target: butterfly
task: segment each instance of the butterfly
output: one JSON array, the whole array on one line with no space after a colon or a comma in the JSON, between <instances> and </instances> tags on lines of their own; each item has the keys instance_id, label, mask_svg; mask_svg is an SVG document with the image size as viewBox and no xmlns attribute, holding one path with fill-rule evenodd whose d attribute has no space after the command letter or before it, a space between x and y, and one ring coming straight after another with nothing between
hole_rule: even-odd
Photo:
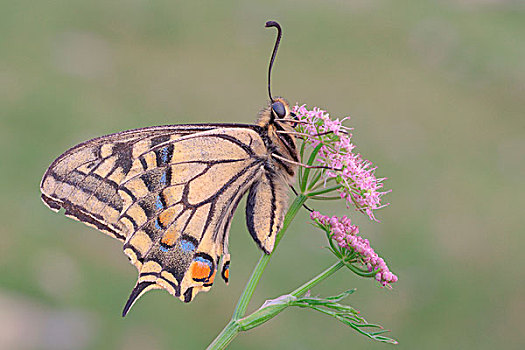
<instances>
[{"instance_id":1,"label":"butterfly","mask_svg":"<svg viewBox=\"0 0 525 350\"><path fill-rule=\"evenodd\" d=\"M285 99L272 97L270 89L270 74L281 36L281 26L271 20L265 26L277 28L278 33L270 63L268 76L269 106L260 112L256 124L196 124L157 126L125 131L96 138L76 145L58 157L46 171L41 182L42 199L49 208L55 211L65 208L65 215L95 228L122 242L124 252L139 272L138 279L123 310L124 317L136 300L149 290L164 289L184 302L191 302L199 292L210 290L217 273L228 283L230 258L228 251L228 239L232 217L242 197L247 193L246 222L249 232L259 248L268 255L272 252L276 236L282 225L287 206L287 189L292 183L299 159L294 131L294 115Z\"/></svg>"}]
</instances>

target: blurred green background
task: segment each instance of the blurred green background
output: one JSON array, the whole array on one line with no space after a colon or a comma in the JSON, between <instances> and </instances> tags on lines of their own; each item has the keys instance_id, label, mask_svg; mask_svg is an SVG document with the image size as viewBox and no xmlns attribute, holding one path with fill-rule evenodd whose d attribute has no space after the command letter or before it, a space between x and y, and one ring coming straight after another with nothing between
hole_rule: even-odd
<instances>
[{"instance_id":1,"label":"blurred green background","mask_svg":"<svg viewBox=\"0 0 525 350\"><path fill-rule=\"evenodd\" d=\"M371 322L377 322L392 330L402 349L524 349L523 318L525 311L524 237L525 175L525 5L520 0L377 1L220 1L206 3L186 1L0 1L0 349L203 349L226 324L247 279L260 254L245 229L243 204L236 215L230 237L232 261L230 286L218 281L209 293L201 294L187 306L161 290L146 294L123 320L119 314L136 280L136 272L122 252L120 243L44 207L39 198L39 179L53 159L74 144L96 136L143 126L195 122L252 122L267 102L265 74L276 31L264 29L265 20L279 20L285 31L273 75L273 93L310 106L325 107L334 117L350 115L358 151L379 166L377 175L389 177L386 186L394 191L385 198L391 205L378 213L381 223L370 223L365 216L349 212L400 279L391 291L343 270L314 290L313 294L330 295L355 287L359 290L347 300ZM308 310L290 309L261 327L240 335L230 349L386 348L359 335L334 320ZM334 262L322 234L309 225L306 213L302 212L270 263L251 305L252 310L266 300L290 291ZM326 213L344 214L342 206L311 205Z\"/></svg>"}]
</instances>

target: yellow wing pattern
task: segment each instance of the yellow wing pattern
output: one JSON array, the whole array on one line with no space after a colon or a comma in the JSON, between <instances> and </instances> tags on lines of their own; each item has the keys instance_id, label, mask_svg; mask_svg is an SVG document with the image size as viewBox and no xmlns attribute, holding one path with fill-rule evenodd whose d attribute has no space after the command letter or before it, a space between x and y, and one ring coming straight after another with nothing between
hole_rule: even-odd
<instances>
[{"instance_id":1,"label":"yellow wing pattern","mask_svg":"<svg viewBox=\"0 0 525 350\"><path fill-rule=\"evenodd\" d=\"M232 217L240 199L250 189L247 211L247 222L250 233L261 249L268 253L272 251L276 234L281 226L286 204L286 182L277 175L269 160L269 153L264 139L255 126L219 124L215 125L192 125L157 127L132 130L91 140L74 147L58 158L45 173L41 186L43 200L53 211L64 207L67 215L86 223L124 242L124 252L139 271L139 278L124 309L124 316L138 298L148 290L162 288L186 302L191 301L198 292L209 290L219 269L219 261L223 255L221 276L228 281L229 255L227 249L228 235Z\"/></svg>"},{"instance_id":2,"label":"yellow wing pattern","mask_svg":"<svg viewBox=\"0 0 525 350\"><path fill-rule=\"evenodd\" d=\"M117 193L119 185L131 169L134 158L133 150L142 148L144 144L154 145L169 139L176 139L185 135L209 129L202 126L168 126L164 127L152 127L126 131L93 139L80 144L70 149L55 160L44 174L41 184L42 199L51 210L58 211L62 206L66 211L66 215L92 226L109 235L122 241L126 239L126 233L118 219L123 207L123 201Z\"/></svg>"}]
</instances>

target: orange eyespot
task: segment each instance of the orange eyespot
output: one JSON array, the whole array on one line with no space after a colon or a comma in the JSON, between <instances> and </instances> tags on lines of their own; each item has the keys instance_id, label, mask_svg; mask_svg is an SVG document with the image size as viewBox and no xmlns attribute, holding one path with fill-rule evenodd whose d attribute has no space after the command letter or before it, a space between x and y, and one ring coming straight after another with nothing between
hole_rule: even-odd
<instances>
[{"instance_id":1,"label":"orange eyespot","mask_svg":"<svg viewBox=\"0 0 525 350\"><path fill-rule=\"evenodd\" d=\"M229 278L229 261L227 261L223 266L221 273L221 276L226 283L228 284Z\"/></svg>"},{"instance_id":2,"label":"orange eyespot","mask_svg":"<svg viewBox=\"0 0 525 350\"><path fill-rule=\"evenodd\" d=\"M202 257L198 256L193 261L190 267L190 273L193 280L197 281L210 282L210 278L211 278L215 271L212 271L213 265L210 261Z\"/></svg>"}]
</instances>

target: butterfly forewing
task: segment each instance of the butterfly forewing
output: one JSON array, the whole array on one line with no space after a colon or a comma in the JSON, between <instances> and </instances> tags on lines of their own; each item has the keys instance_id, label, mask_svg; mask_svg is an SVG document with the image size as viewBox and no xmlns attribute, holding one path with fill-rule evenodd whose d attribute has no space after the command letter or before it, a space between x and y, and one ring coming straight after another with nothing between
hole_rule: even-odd
<instances>
[{"instance_id":1,"label":"butterfly forewing","mask_svg":"<svg viewBox=\"0 0 525 350\"><path fill-rule=\"evenodd\" d=\"M80 144L72 148L63 154L53 162L44 175L41 184L42 199L51 209L56 211L62 207L66 209L66 214L100 230L120 240L124 240L126 236L125 230L118 222L120 212L124 204L122 199L117 193L120 183L129 172L134 161L133 150L142 143L154 143L166 137L179 137L204 130L209 130L211 126L166 126L164 127L153 127L126 131L97 138Z\"/></svg>"}]
</instances>

